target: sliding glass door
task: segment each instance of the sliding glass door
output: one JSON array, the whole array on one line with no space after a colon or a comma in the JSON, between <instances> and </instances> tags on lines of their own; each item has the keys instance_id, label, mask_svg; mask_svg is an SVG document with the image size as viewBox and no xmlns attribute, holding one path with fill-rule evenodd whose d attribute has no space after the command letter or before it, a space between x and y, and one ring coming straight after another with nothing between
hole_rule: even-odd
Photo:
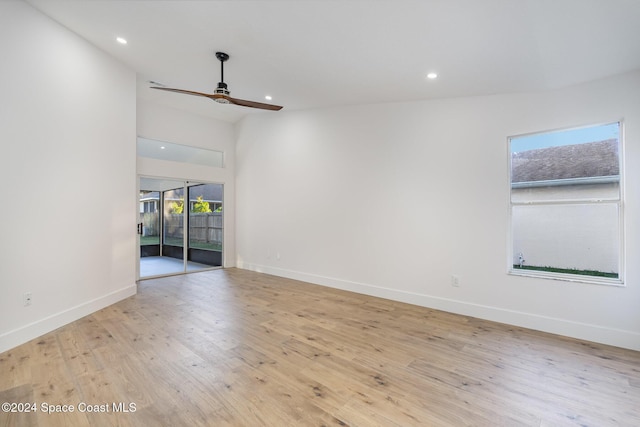
<instances>
[{"instance_id":1,"label":"sliding glass door","mask_svg":"<svg viewBox=\"0 0 640 427\"><path fill-rule=\"evenodd\" d=\"M149 178L140 178L140 221L138 229L140 236L140 279L145 278L184 273L223 266L223 184L218 184Z\"/></svg>"},{"instance_id":2,"label":"sliding glass door","mask_svg":"<svg viewBox=\"0 0 640 427\"><path fill-rule=\"evenodd\" d=\"M222 266L223 225L222 216L222 192L223 188L221 184L193 184L189 183L187 189L189 197L188 221L187 258L193 264L191 268L196 269L200 264L207 267Z\"/></svg>"}]
</instances>

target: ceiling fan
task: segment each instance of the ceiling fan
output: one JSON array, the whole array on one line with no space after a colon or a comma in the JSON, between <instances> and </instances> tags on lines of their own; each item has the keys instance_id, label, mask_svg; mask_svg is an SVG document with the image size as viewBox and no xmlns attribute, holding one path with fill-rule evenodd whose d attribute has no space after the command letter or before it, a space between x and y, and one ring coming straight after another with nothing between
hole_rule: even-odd
<instances>
[{"instance_id":1,"label":"ceiling fan","mask_svg":"<svg viewBox=\"0 0 640 427\"><path fill-rule=\"evenodd\" d=\"M153 86L150 88L185 94L205 97L213 100L219 103L226 104L230 104L267 110L278 111L284 107L280 106L235 98L230 97L227 85L224 81L224 64L229 58L228 54L221 52L216 52L216 58L220 61L221 67L221 80L218 84L213 94L210 94L199 92L179 89Z\"/></svg>"}]
</instances>

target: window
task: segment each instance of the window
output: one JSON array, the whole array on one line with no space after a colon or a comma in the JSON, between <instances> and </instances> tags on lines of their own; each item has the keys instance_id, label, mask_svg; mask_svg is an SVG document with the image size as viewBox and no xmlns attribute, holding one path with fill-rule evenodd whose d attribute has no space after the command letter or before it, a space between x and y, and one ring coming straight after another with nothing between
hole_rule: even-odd
<instances>
[{"instance_id":1,"label":"window","mask_svg":"<svg viewBox=\"0 0 640 427\"><path fill-rule=\"evenodd\" d=\"M622 222L621 122L602 125L509 137L510 170L511 248L509 271L513 274L612 284L623 284L622 271Z\"/></svg>"},{"instance_id":2,"label":"window","mask_svg":"<svg viewBox=\"0 0 640 427\"><path fill-rule=\"evenodd\" d=\"M139 137L137 139L137 156L142 157L201 165L220 168L224 167L224 153L220 151L200 148Z\"/></svg>"}]
</instances>

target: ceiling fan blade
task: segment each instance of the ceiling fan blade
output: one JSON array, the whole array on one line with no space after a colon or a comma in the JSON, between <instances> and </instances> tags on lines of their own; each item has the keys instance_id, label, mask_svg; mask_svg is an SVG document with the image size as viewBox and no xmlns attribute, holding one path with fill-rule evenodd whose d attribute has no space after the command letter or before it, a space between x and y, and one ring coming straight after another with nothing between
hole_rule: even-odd
<instances>
[{"instance_id":1,"label":"ceiling fan blade","mask_svg":"<svg viewBox=\"0 0 640 427\"><path fill-rule=\"evenodd\" d=\"M209 94L193 91L179 89L163 87L153 87L152 85L151 89L155 89L185 94L199 96L211 98L212 96L213 95Z\"/></svg>"},{"instance_id":2,"label":"ceiling fan blade","mask_svg":"<svg viewBox=\"0 0 640 427\"><path fill-rule=\"evenodd\" d=\"M275 105L257 102L233 98L227 95L215 93L216 94L210 94L199 92L180 89L161 87L150 87L153 89L161 90L178 93L191 95L205 97L221 103L228 103L248 107L268 110L277 111L284 107Z\"/></svg>"},{"instance_id":3,"label":"ceiling fan blade","mask_svg":"<svg viewBox=\"0 0 640 427\"><path fill-rule=\"evenodd\" d=\"M250 107L261 109L276 111L280 110L284 107L281 106L263 103L252 101L245 100L224 96L230 103L241 106Z\"/></svg>"}]
</instances>

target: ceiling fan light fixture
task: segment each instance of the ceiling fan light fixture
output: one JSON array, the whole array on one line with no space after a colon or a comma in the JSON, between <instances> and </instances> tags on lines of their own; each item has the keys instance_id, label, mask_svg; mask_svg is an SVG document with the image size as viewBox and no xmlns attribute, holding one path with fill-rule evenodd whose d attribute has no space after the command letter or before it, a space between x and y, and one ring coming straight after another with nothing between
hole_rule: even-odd
<instances>
[{"instance_id":1,"label":"ceiling fan light fixture","mask_svg":"<svg viewBox=\"0 0 640 427\"><path fill-rule=\"evenodd\" d=\"M227 87L227 84L223 82L219 82L214 92L216 94L220 95L229 96L230 93Z\"/></svg>"}]
</instances>

